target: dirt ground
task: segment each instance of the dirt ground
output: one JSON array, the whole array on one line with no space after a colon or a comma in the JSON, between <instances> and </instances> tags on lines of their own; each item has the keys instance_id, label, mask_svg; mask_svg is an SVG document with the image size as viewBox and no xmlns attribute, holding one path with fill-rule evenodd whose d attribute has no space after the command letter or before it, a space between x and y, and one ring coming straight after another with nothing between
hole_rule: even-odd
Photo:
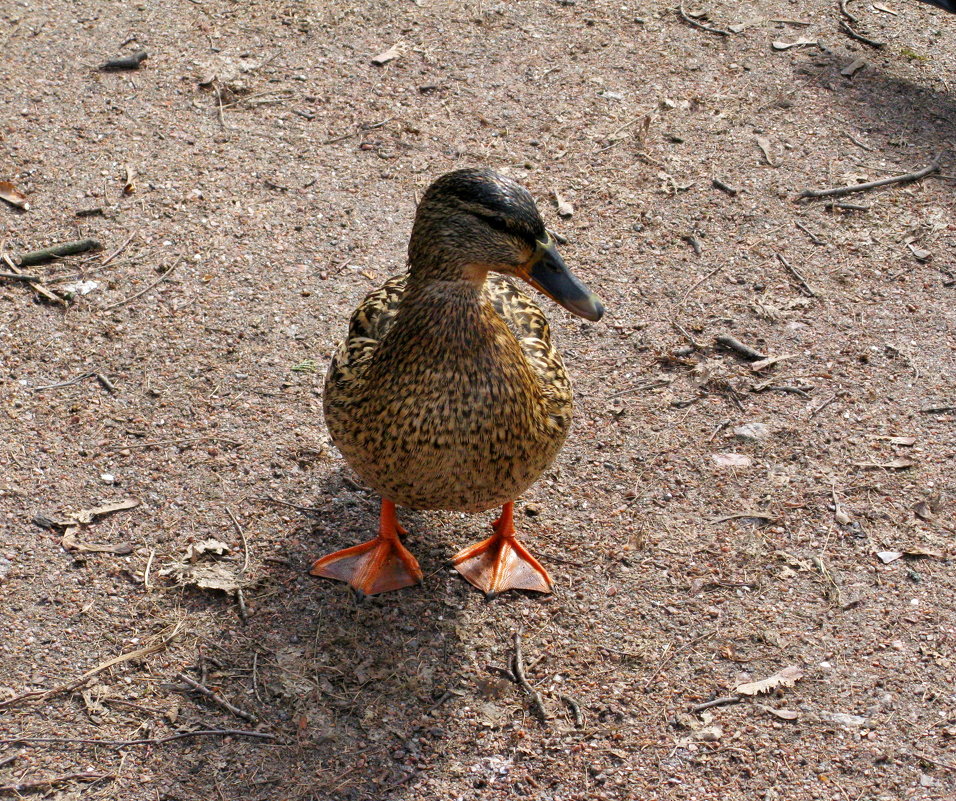
<instances>
[{"instance_id":1,"label":"dirt ground","mask_svg":"<svg viewBox=\"0 0 956 801\"><path fill-rule=\"evenodd\" d=\"M0 794L69 799L801 799L864 801L956 798L956 576L953 571L956 446L956 17L910 0L849 4L850 21L833 2L705 2L681 19L673 2L305 2L198 0L158 3L18 2L0 1L0 176L28 195L29 211L0 202L0 237L10 255L88 236L103 250L24 270L75 293L68 307L41 301L25 282L0 278ZM401 268L417 196L441 172L472 164L501 168L532 189L569 265L604 298L608 316L588 325L543 300L576 387L576 427L556 464L518 505L522 537L557 580L551 598L511 593L490 604L444 565L454 550L485 536L493 516L402 512L410 546L426 572L425 585L357 603L344 585L307 576L312 558L371 536L378 506L330 445L321 415L322 376L352 309L365 293ZM911 173L942 155L939 172L917 181L847 196L798 202L799 192ZM529 695L508 676L519 629L527 677L550 717L538 720ZM65 529L70 514L128 498L139 504ZM104 60L143 49L150 55L136 72L98 72ZM753 698L736 688L788 668L796 678ZM779 362L759 365L716 343L728 334ZM189 688L180 672L232 704L235 712ZM573 205L573 216L558 217L554 191ZM119 553L77 551L75 542L108 546ZM202 729L245 732L163 738ZM851 38L840 22L884 47Z\"/></svg>"}]
</instances>

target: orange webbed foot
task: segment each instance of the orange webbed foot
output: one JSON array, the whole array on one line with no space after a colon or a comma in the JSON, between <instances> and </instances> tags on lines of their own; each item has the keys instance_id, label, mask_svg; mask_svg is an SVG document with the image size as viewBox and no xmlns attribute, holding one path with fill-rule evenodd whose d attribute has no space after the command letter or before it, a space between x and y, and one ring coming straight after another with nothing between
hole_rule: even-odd
<instances>
[{"instance_id":1,"label":"orange webbed foot","mask_svg":"<svg viewBox=\"0 0 956 801\"><path fill-rule=\"evenodd\" d=\"M354 588L360 595L371 595L415 585L421 582L423 575L416 559L399 540L399 535L407 533L397 521L394 503L383 498L382 503L378 536L371 541L335 552L314 561L310 571L312 575L344 581Z\"/></svg>"},{"instance_id":2,"label":"orange webbed foot","mask_svg":"<svg viewBox=\"0 0 956 801\"><path fill-rule=\"evenodd\" d=\"M553 585L547 571L516 538L513 522L513 501L503 505L501 517L493 524L494 534L486 540L460 551L452 560L452 564L471 584L483 591L489 600L508 589L519 589L550 593Z\"/></svg>"}]
</instances>

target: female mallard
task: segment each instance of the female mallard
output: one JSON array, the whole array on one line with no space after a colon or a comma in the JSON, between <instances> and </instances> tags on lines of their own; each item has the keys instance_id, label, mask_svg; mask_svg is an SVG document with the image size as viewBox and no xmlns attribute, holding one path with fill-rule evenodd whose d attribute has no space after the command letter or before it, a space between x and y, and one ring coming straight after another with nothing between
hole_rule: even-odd
<instances>
[{"instance_id":1,"label":"female mallard","mask_svg":"<svg viewBox=\"0 0 956 801\"><path fill-rule=\"evenodd\" d=\"M413 585L423 578L417 561L398 539L405 532L396 520L395 504L418 509L478 512L503 504L491 538L457 553L452 562L463 576L490 597L511 588L550 592L553 582L538 561L515 539L512 502L554 461L571 423L572 390L560 356L551 343L548 323L542 311L507 279L488 272L519 277L575 314L594 322L604 314L600 300L569 272L548 234L529 191L490 169L467 169L446 174L433 183L419 203L409 245L409 272L390 279L361 303L352 316L348 335L334 356L325 382L324 409L331 438L356 472L383 497L377 538L326 556L313 563L311 574L346 581L361 594L374 594Z\"/></svg>"}]
</instances>

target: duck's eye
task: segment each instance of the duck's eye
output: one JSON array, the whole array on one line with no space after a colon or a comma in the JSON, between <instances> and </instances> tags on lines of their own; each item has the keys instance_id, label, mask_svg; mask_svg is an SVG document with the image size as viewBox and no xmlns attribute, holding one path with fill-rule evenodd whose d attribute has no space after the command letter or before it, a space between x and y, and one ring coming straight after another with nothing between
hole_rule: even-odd
<instances>
[{"instance_id":1,"label":"duck's eye","mask_svg":"<svg viewBox=\"0 0 956 801\"><path fill-rule=\"evenodd\" d=\"M475 216L480 219L491 228L503 234L520 239L532 247L535 245L534 237L523 231L516 230L507 219L496 215L473 212Z\"/></svg>"}]
</instances>

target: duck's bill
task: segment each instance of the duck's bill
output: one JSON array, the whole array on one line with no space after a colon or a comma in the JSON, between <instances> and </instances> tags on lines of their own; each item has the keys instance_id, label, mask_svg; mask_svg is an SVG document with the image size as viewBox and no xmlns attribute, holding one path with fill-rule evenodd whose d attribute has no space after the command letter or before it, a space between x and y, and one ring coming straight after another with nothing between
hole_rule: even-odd
<instances>
[{"instance_id":1,"label":"duck's bill","mask_svg":"<svg viewBox=\"0 0 956 801\"><path fill-rule=\"evenodd\" d=\"M604 307L599 298L571 273L550 239L547 243L538 242L535 255L529 264L527 271L522 277L535 288L574 314L591 321L597 321L604 315Z\"/></svg>"}]
</instances>

